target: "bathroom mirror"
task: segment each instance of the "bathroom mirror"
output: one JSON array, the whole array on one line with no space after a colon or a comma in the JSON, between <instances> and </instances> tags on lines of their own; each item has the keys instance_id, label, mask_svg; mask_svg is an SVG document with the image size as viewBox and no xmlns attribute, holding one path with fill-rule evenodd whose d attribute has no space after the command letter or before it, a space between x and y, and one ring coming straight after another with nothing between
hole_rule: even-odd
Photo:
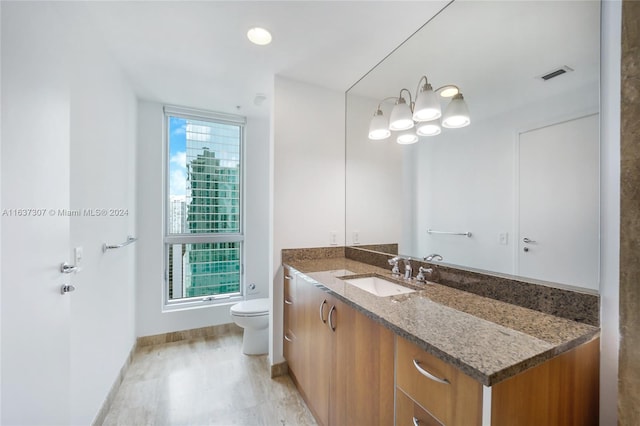
<instances>
[{"instance_id":1,"label":"bathroom mirror","mask_svg":"<svg viewBox=\"0 0 640 426\"><path fill-rule=\"evenodd\" d=\"M431 253L439 253L450 266L544 282L560 287L571 286L597 292L599 269L599 112L600 2L591 1L455 1L449 4L346 92L346 243L355 247L373 244L398 243L400 254L420 259ZM419 79L425 75L434 88L453 83L459 87L469 108L471 125L457 129L443 128L439 136L421 137L416 144L398 145L395 133L385 140L368 140L369 123L382 98L397 97L403 87L415 97ZM394 102L379 104L384 116L388 118ZM444 111L448 100L439 100Z\"/></svg>"}]
</instances>

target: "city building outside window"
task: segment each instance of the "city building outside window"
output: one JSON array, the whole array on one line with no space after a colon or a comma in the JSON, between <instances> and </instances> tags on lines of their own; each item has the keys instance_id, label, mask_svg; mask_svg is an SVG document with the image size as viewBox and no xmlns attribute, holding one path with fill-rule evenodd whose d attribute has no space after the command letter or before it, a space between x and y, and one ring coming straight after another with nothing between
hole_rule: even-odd
<instances>
[{"instance_id":1,"label":"city building outside window","mask_svg":"<svg viewBox=\"0 0 640 426\"><path fill-rule=\"evenodd\" d=\"M165 307L182 307L186 304L199 305L242 297L243 232L242 198L243 144L244 117L173 107L165 107L165 123L167 148L165 226Z\"/></svg>"}]
</instances>

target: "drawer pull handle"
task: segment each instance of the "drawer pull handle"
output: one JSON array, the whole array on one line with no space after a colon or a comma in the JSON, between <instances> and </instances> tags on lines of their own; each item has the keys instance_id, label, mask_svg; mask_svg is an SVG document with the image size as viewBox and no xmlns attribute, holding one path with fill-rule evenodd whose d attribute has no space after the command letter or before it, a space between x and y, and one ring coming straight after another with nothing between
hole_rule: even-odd
<instances>
[{"instance_id":1,"label":"drawer pull handle","mask_svg":"<svg viewBox=\"0 0 640 426\"><path fill-rule=\"evenodd\" d=\"M287 280L292 280L293 278L293 277L289 275L285 275L284 279L285 278Z\"/></svg>"},{"instance_id":2,"label":"drawer pull handle","mask_svg":"<svg viewBox=\"0 0 640 426\"><path fill-rule=\"evenodd\" d=\"M413 363L416 369L423 375L431 380L444 384L450 384L450 382L446 379L442 379L430 373L421 367L418 360L417 362L414 358Z\"/></svg>"},{"instance_id":3,"label":"drawer pull handle","mask_svg":"<svg viewBox=\"0 0 640 426\"><path fill-rule=\"evenodd\" d=\"M324 317L324 305L328 304L327 303L326 298L325 301L324 299L320 305L319 312L319 313L321 321L325 324L327 323L327 321Z\"/></svg>"},{"instance_id":4,"label":"drawer pull handle","mask_svg":"<svg viewBox=\"0 0 640 426\"><path fill-rule=\"evenodd\" d=\"M332 320L332 314L336 309L335 305L333 305L330 310L328 314L329 328L330 326L331 330L335 332L336 328Z\"/></svg>"},{"instance_id":5,"label":"drawer pull handle","mask_svg":"<svg viewBox=\"0 0 640 426\"><path fill-rule=\"evenodd\" d=\"M419 426L419 420L415 417L412 418L413 424L415 426Z\"/></svg>"},{"instance_id":6,"label":"drawer pull handle","mask_svg":"<svg viewBox=\"0 0 640 426\"><path fill-rule=\"evenodd\" d=\"M292 305L294 303L286 299L284 299L284 303L288 305Z\"/></svg>"},{"instance_id":7,"label":"drawer pull handle","mask_svg":"<svg viewBox=\"0 0 640 426\"><path fill-rule=\"evenodd\" d=\"M284 335L284 339L289 342L293 342L293 340L287 336L286 332Z\"/></svg>"}]
</instances>

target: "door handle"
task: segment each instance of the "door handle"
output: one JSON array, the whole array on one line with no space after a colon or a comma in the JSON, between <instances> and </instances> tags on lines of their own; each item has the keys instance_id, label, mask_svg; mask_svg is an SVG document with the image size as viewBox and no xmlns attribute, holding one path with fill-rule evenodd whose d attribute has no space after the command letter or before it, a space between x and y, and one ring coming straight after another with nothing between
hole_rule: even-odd
<instances>
[{"instance_id":1,"label":"door handle","mask_svg":"<svg viewBox=\"0 0 640 426\"><path fill-rule=\"evenodd\" d=\"M535 243L537 242L526 237L524 237L523 240L523 242L528 244Z\"/></svg>"},{"instance_id":2,"label":"door handle","mask_svg":"<svg viewBox=\"0 0 640 426\"><path fill-rule=\"evenodd\" d=\"M79 270L79 267L74 265L69 265L69 264L65 262L60 265L60 272L63 273L67 274L71 273L76 272Z\"/></svg>"}]
</instances>

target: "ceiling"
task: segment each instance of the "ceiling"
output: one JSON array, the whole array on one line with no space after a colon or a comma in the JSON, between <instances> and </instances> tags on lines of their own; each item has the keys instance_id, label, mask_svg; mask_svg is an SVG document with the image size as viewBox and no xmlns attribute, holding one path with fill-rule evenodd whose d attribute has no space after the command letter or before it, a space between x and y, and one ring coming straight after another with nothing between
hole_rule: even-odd
<instances>
[{"instance_id":1,"label":"ceiling","mask_svg":"<svg viewBox=\"0 0 640 426\"><path fill-rule=\"evenodd\" d=\"M456 1L450 5L351 89L349 93L373 99L371 114L379 101L388 96L397 96L401 88L407 88L415 97L419 76L426 75L434 88L450 83L460 86L476 123L478 118L494 116L565 93L580 94L583 90L597 105L600 64L600 2L589 0L585 1ZM565 65L574 71L546 81L538 78ZM384 108L386 114L391 108L391 104Z\"/></svg>"},{"instance_id":2,"label":"ceiling","mask_svg":"<svg viewBox=\"0 0 640 426\"><path fill-rule=\"evenodd\" d=\"M449 2L445 1L140 1L107 1L103 2L64 2L54 3L60 10L59 17L67 22L76 32L80 30L108 50L126 74L139 98L178 105L251 115L268 115L272 98L274 74L343 92ZM255 46L246 39L246 31L253 26L261 26L270 30L274 41L268 46ZM263 106L256 106L253 101L258 92L268 96Z\"/></svg>"}]
</instances>

